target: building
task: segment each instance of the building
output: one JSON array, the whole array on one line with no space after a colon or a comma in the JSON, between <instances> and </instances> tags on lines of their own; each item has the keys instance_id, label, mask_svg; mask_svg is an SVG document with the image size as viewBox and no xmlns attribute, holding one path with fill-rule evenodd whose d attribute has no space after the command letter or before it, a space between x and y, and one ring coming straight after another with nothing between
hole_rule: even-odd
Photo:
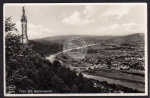
<instances>
[{"instance_id":1,"label":"building","mask_svg":"<svg viewBox=\"0 0 150 98\"><path fill-rule=\"evenodd\" d=\"M21 22L22 32L22 43L28 43L27 29L27 18L25 14L25 8L24 7L22 8L23 14L21 18Z\"/></svg>"}]
</instances>

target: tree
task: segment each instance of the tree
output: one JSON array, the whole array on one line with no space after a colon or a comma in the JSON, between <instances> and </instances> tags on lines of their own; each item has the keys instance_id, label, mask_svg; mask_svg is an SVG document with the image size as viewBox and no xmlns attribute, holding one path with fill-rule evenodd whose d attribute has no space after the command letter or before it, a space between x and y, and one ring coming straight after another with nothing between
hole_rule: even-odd
<instances>
[{"instance_id":1,"label":"tree","mask_svg":"<svg viewBox=\"0 0 150 98\"><path fill-rule=\"evenodd\" d=\"M74 83L74 85L72 85L71 89L71 93L78 93L79 92L78 89L78 85L77 87Z\"/></svg>"},{"instance_id":2,"label":"tree","mask_svg":"<svg viewBox=\"0 0 150 98\"><path fill-rule=\"evenodd\" d=\"M49 87L52 76L54 75L52 70L50 66L52 65L46 61L42 57L41 55L32 50L32 46L28 44L22 44L21 41L21 36L14 33L13 35L12 32L16 30L15 23L12 23L10 18L6 18L5 23L5 32L7 32L5 38L5 43L6 67L6 87L8 87L10 85L15 85L16 87L16 93L19 93L19 89L25 90L30 89L44 89L42 88L50 89L50 87ZM8 88L7 91L9 90Z\"/></svg>"},{"instance_id":3,"label":"tree","mask_svg":"<svg viewBox=\"0 0 150 98\"><path fill-rule=\"evenodd\" d=\"M53 68L55 73L56 72L57 73L58 68L62 66L61 65L59 61L55 60L53 63Z\"/></svg>"},{"instance_id":4,"label":"tree","mask_svg":"<svg viewBox=\"0 0 150 98\"><path fill-rule=\"evenodd\" d=\"M24 62L26 61L28 62L28 57L26 57L27 53L31 53L27 51L31 50L30 49L30 47L25 46L24 47L20 41L21 37L21 36L16 34L12 34L12 31L17 31L16 26L15 28L15 23L13 23L11 22L11 18L9 17L10 18L5 18L5 34L6 32L5 41L5 49L6 53L5 51L6 59L6 87L8 87L10 85L15 85L17 89L16 88L16 93L20 93L18 92L19 88L26 89L30 89L34 87L36 85L32 85L34 84L32 79L29 79L29 77L26 72L28 63L26 63ZM24 55L25 53L26 55Z\"/></svg>"},{"instance_id":5,"label":"tree","mask_svg":"<svg viewBox=\"0 0 150 98\"><path fill-rule=\"evenodd\" d=\"M64 91L61 89L65 88L65 84L64 84L63 80L56 75L52 77L52 84L55 89L60 93Z\"/></svg>"},{"instance_id":6,"label":"tree","mask_svg":"<svg viewBox=\"0 0 150 98\"><path fill-rule=\"evenodd\" d=\"M14 24L11 20L11 17L5 17L5 33L6 33L16 30L14 31L18 31L16 27L15 26L15 22Z\"/></svg>"},{"instance_id":7,"label":"tree","mask_svg":"<svg viewBox=\"0 0 150 98\"><path fill-rule=\"evenodd\" d=\"M109 58L107 61L108 68L111 69L111 60Z\"/></svg>"}]
</instances>

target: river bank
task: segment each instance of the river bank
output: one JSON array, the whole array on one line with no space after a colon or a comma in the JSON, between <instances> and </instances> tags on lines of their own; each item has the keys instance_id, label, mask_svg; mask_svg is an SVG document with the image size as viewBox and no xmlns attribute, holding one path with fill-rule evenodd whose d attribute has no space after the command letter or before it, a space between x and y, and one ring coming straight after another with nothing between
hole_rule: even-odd
<instances>
[{"instance_id":1,"label":"river bank","mask_svg":"<svg viewBox=\"0 0 150 98\"><path fill-rule=\"evenodd\" d=\"M80 72L84 75L82 76L87 78L96 80L101 81L106 81L110 84L112 84L121 85L129 88L136 89L139 91L145 92L145 84L144 83L132 82L121 80L113 78L110 78L106 76L107 77L104 76L96 75L88 73L86 73L83 71L84 72ZM58 56L63 52L59 52L59 53L54 54L47 57L45 58L51 61L52 63L54 60L58 60L57 56ZM129 77L127 77L134 80L136 78L132 75L133 76L129 75ZM143 80L141 80L138 82L143 82ZM59 59L59 61L63 62L63 61ZM107 75L105 73L102 75ZM114 75L110 73L112 76ZM67 67L72 67L70 66L69 66ZM67 63L66 61L65 64Z\"/></svg>"}]
</instances>

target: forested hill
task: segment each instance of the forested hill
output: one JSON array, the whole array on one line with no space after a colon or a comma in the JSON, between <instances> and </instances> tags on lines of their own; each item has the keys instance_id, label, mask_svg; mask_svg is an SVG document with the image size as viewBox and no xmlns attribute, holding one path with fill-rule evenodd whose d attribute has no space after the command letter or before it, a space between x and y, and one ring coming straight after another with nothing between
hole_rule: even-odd
<instances>
[{"instance_id":1,"label":"forested hill","mask_svg":"<svg viewBox=\"0 0 150 98\"><path fill-rule=\"evenodd\" d=\"M32 40L31 41L30 39L29 44L32 45L33 50L39 53L44 56L49 56L51 54L58 53L56 52L62 51L63 47L63 44L55 42L51 42L43 40L38 41Z\"/></svg>"},{"instance_id":2,"label":"forested hill","mask_svg":"<svg viewBox=\"0 0 150 98\"><path fill-rule=\"evenodd\" d=\"M114 43L112 42L123 43L128 43L132 42L132 43L136 42L134 43L140 42L144 42L144 33L136 33L132 34L119 36L115 35L109 36L111 35L107 36L100 36L84 35L66 35L56 36L43 38L39 39L35 39L34 41L39 42L45 42L43 41L51 42L64 43L66 39L71 37L76 36L83 38L87 43L89 42L98 43L96 42L100 43L103 42L105 43L110 42Z\"/></svg>"},{"instance_id":3,"label":"forested hill","mask_svg":"<svg viewBox=\"0 0 150 98\"><path fill-rule=\"evenodd\" d=\"M102 44L102 43L110 45L116 43L114 44L118 44L118 45L123 43L124 44L129 44L139 46L144 46L144 34L142 33L134 33L136 34L132 34L123 36L90 36L86 35L88 36L82 35L70 35L62 36L48 37L40 39L30 40L29 43L33 45L33 50L34 50L41 54L45 56L47 56L51 54L56 53L60 51L62 51L63 47L63 44L67 38L74 36L78 36L82 38L86 41L87 44Z\"/></svg>"}]
</instances>

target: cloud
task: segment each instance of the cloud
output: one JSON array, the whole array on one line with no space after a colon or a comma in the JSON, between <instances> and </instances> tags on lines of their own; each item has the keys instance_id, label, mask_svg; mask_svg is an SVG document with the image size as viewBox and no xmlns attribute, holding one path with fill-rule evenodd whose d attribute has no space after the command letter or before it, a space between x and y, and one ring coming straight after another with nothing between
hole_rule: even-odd
<instances>
[{"instance_id":1,"label":"cloud","mask_svg":"<svg viewBox=\"0 0 150 98\"><path fill-rule=\"evenodd\" d=\"M55 32L53 31L48 29L43 27L44 26L39 25L31 24L33 23L28 23L27 26L27 30L28 38L30 39L34 39L47 37L53 35L51 34ZM16 25L17 28L20 34L22 33L21 30L21 22L17 22Z\"/></svg>"},{"instance_id":2,"label":"cloud","mask_svg":"<svg viewBox=\"0 0 150 98\"><path fill-rule=\"evenodd\" d=\"M76 11L70 16L62 20L65 24L74 25L82 25L91 23L100 20L98 19L105 21L103 22L107 22L108 21L107 16L115 16L116 19L120 19L123 16L127 14L128 14L132 7L133 9L133 7L137 5L86 5L84 10L82 11L84 12L80 12Z\"/></svg>"},{"instance_id":3,"label":"cloud","mask_svg":"<svg viewBox=\"0 0 150 98\"><path fill-rule=\"evenodd\" d=\"M81 18L81 13L80 13L77 11L75 11L72 15L67 18L63 19L62 21L67 24L72 25L82 25L87 24L91 22L92 22L94 21L87 19L89 18Z\"/></svg>"},{"instance_id":4,"label":"cloud","mask_svg":"<svg viewBox=\"0 0 150 98\"><path fill-rule=\"evenodd\" d=\"M111 16L109 15L116 16L116 19L118 19L122 17L124 15L128 14L128 13L131 9L132 8L136 5L113 5L109 7L108 7L106 11L104 12L102 16L106 17L104 16Z\"/></svg>"},{"instance_id":5,"label":"cloud","mask_svg":"<svg viewBox=\"0 0 150 98\"><path fill-rule=\"evenodd\" d=\"M87 5L84 10L83 12L86 16L87 17L92 17L97 11L98 10L98 6L94 5Z\"/></svg>"},{"instance_id":6,"label":"cloud","mask_svg":"<svg viewBox=\"0 0 150 98\"><path fill-rule=\"evenodd\" d=\"M126 34L139 33L146 33L144 31L145 29L143 25L139 25L134 23L135 22L129 22L131 23L119 24L113 24L105 27L101 27L97 30L96 31L101 33L103 35L122 35Z\"/></svg>"},{"instance_id":7,"label":"cloud","mask_svg":"<svg viewBox=\"0 0 150 98\"><path fill-rule=\"evenodd\" d=\"M65 12L61 15L66 16L66 13Z\"/></svg>"},{"instance_id":8,"label":"cloud","mask_svg":"<svg viewBox=\"0 0 150 98\"><path fill-rule=\"evenodd\" d=\"M112 16L110 15L115 16L116 16L116 19L118 19L122 17L124 15L129 13L127 12L129 12L131 8L135 7L137 5L99 5L101 6L97 5L87 5L85 8L85 10L83 12L86 16L87 17L99 16L99 17L103 18L107 16Z\"/></svg>"}]
</instances>

